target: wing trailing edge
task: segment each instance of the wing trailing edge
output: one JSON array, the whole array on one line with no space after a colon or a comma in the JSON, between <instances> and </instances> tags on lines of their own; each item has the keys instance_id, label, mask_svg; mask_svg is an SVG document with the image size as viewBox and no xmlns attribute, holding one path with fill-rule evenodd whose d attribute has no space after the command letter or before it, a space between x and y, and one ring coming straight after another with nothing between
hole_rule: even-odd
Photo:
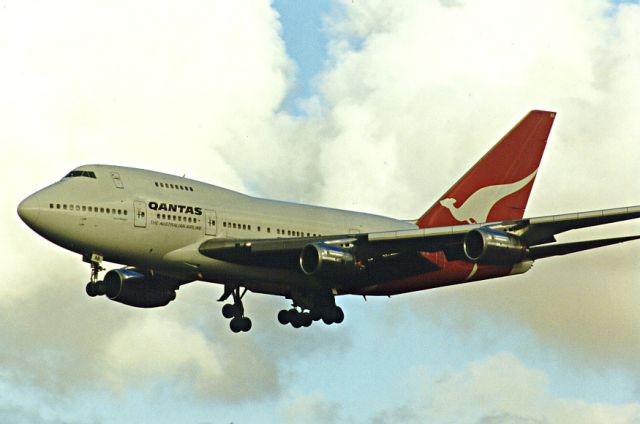
<instances>
[{"instance_id":1,"label":"wing trailing edge","mask_svg":"<svg viewBox=\"0 0 640 424\"><path fill-rule=\"evenodd\" d=\"M558 256L606 246L625 242L640 239L640 235L632 236L585 241L559 244L534 246L529 249L528 255L530 259L535 260L554 256Z\"/></svg>"}]
</instances>

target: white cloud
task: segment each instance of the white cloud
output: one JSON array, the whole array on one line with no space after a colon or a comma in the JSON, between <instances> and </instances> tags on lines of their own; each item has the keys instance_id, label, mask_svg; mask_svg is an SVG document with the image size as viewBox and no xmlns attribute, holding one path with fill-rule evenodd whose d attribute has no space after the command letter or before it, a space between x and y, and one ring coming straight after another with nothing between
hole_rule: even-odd
<instances>
[{"instance_id":1,"label":"white cloud","mask_svg":"<svg viewBox=\"0 0 640 424\"><path fill-rule=\"evenodd\" d=\"M283 413L285 422L292 423L326 423L345 422L341 417L341 412L339 403L327 399L319 392L315 392L308 394L290 394L284 398L284 402Z\"/></svg>"},{"instance_id":2,"label":"white cloud","mask_svg":"<svg viewBox=\"0 0 640 424\"><path fill-rule=\"evenodd\" d=\"M541 371L527 367L516 357L508 353L502 353L491 357L469 363L463 368L444 372L438 371L432 373L427 369L414 370L408 384L419 387L419 392L411 402L394 410L379 411L374 422L393 422L400 415L404 417L404 422L471 423L481 423L485 424L502 422L517 423L632 423L640 420L640 402L619 405L585 401L558 396L551 391L549 385L549 377Z\"/></svg>"},{"instance_id":3,"label":"white cloud","mask_svg":"<svg viewBox=\"0 0 640 424\"><path fill-rule=\"evenodd\" d=\"M637 204L639 186L633 176L639 162L640 54L637 48L640 6L629 4L611 8L605 1L545 1L518 4L461 2L446 7L437 2L344 2L328 24L332 28L331 65L319 79L318 96L307 100L310 116L294 117L277 110L291 82L292 69L280 37L277 16L267 3L196 2L186 9L173 2L140 3L130 2L10 2L0 11L0 103L3 189L0 238L12 247L3 251L2 264L11 273L0 288L0 312L11 319L0 322L0 335L10 347L0 351L0 366L10 368L10 379L54 391L85 387L122 387L149 382L158 374L177 382L182 371L195 380L195 392L205 398L237 400L280 393L278 361L296 356L296 349L328 340L338 347L344 340L316 328L292 342L287 332L270 339L232 339L210 297L205 306L185 289L168 308L150 314L84 298L85 269L76 257L45 243L18 221L14 208L23 197L81 163L107 162L158 169L271 196L387 214L403 218L416 217L530 108L551 108L559 113L531 201L531 215ZM633 368L639 353L638 246L631 244L573 258L551 259L520 279L461 288L432 305L431 311L457 310L461 321L488 312L531 331L549 347L598 365ZM632 416L636 409L549 399L544 376L502 356L510 371L519 372L529 385L511 387L506 380L491 380L485 369L499 366L494 362L463 371L483 388L485 383L535 395L557 414L572 410L597 415ZM321 395L302 395L295 405L322 412L327 404ZM525 417L512 409L499 408L477 418ZM454 374L443 381L444 394L461 384ZM274 311L256 302L264 317L273 320ZM617 228L621 233L638 232L637 223ZM100 369L92 361L112 364L113 369ZM153 347L157 361L143 360ZM182 345L194 346L190 352L180 354Z\"/></svg>"}]
</instances>

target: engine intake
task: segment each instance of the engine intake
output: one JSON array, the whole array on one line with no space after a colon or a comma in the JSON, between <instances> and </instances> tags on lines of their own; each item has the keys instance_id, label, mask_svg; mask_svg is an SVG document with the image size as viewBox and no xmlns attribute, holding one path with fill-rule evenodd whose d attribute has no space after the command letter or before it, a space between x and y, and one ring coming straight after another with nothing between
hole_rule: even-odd
<instances>
[{"instance_id":1,"label":"engine intake","mask_svg":"<svg viewBox=\"0 0 640 424\"><path fill-rule=\"evenodd\" d=\"M520 240L517 236L500 231L491 230L486 228L481 228L470 231L465 237L463 247L464 253L467 259L472 262L488 264L513 264L521 262L526 256L527 248Z\"/></svg>"},{"instance_id":2,"label":"engine intake","mask_svg":"<svg viewBox=\"0 0 640 424\"><path fill-rule=\"evenodd\" d=\"M355 270L355 259L351 249L334 246L326 243L319 242L306 245L301 251L300 260L300 266L305 275L328 276L335 276L352 274Z\"/></svg>"},{"instance_id":3,"label":"engine intake","mask_svg":"<svg viewBox=\"0 0 640 424\"><path fill-rule=\"evenodd\" d=\"M105 295L112 300L131 306L145 308L149 308L165 306L170 302L176 298L175 290L169 287L161 281L157 281L148 277L143 274L132 269L123 268L109 271L104 278Z\"/></svg>"}]
</instances>

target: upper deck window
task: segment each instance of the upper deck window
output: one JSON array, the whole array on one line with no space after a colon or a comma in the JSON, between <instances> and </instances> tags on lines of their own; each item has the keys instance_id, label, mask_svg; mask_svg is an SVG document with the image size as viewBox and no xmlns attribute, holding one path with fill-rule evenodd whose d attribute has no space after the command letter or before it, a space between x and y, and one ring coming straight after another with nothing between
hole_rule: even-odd
<instances>
[{"instance_id":1,"label":"upper deck window","mask_svg":"<svg viewBox=\"0 0 640 424\"><path fill-rule=\"evenodd\" d=\"M86 177L96 179L96 175L93 171L75 170L70 172L64 177L66 178L81 177Z\"/></svg>"}]
</instances>

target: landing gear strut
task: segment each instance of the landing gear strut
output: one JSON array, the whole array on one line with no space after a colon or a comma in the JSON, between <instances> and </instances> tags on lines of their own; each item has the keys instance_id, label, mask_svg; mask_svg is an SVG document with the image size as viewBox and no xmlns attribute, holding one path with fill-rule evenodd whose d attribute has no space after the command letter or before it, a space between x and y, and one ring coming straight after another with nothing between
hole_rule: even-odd
<instances>
[{"instance_id":1,"label":"landing gear strut","mask_svg":"<svg viewBox=\"0 0 640 424\"><path fill-rule=\"evenodd\" d=\"M101 255L96 254L92 254L90 262L91 268L90 280L86 286L86 292L90 297L94 297L99 295L103 295L106 293L104 284L102 280L98 280L100 272L106 270L101 265L103 259Z\"/></svg>"},{"instance_id":2,"label":"landing gear strut","mask_svg":"<svg viewBox=\"0 0 640 424\"><path fill-rule=\"evenodd\" d=\"M230 319L230 330L235 333L242 332L246 332L250 330L252 326L252 322L248 317L244 316L244 307L242 301L242 299L246 293L247 289L245 288L240 294L240 287L231 287L225 286L225 292L219 301L223 301L232 295L233 299L233 304L225 304L222 309L222 314L225 318Z\"/></svg>"}]
</instances>

